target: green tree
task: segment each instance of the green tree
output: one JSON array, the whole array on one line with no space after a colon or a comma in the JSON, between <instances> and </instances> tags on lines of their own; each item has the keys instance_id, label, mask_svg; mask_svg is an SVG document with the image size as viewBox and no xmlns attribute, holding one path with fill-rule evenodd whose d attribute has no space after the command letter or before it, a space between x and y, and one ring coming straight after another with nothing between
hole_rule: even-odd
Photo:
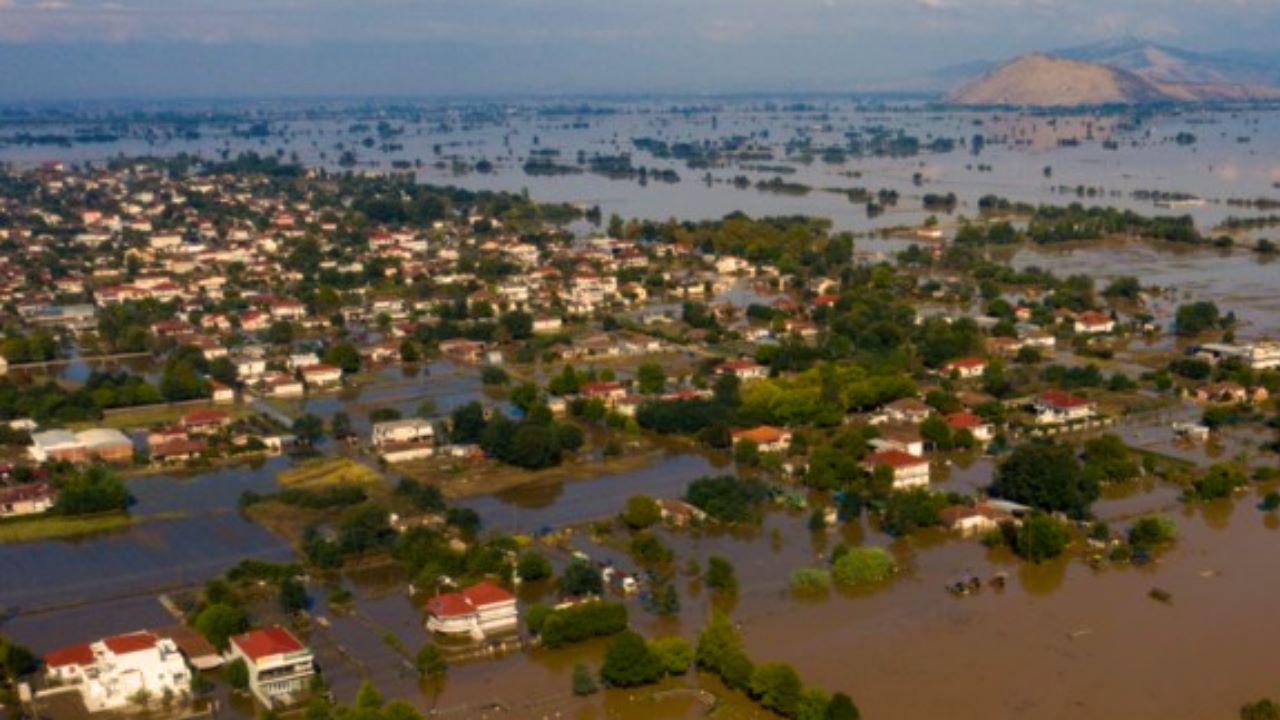
<instances>
[{"instance_id":1,"label":"green tree","mask_svg":"<svg viewBox=\"0 0 1280 720\"><path fill-rule=\"evenodd\" d=\"M858 547L849 550L838 557L833 564L832 577L837 584L848 587L880 582L890 577L897 569L896 561L887 551L879 547Z\"/></svg>"},{"instance_id":2,"label":"green tree","mask_svg":"<svg viewBox=\"0 0 1280 720\"><path fill-rule=\"evenodd\" d=\"M1048 512L1063 512L1073 517L1082 518L1088 514L1090 507L1100 494L1097 478L1083 472L1071 448L1065 445L1051 444L1032 444L1018 447L998 466L994 482L989 491L994 496L1026 504Z\"/></svg>"},{"instance_id":3,"label":"green tree","mask_svg":"<svg viewBox=\"0 0 1280 720\"><path fill-rule=\"evenodd\" d=\"M575 664L572 676L572 691L575 696L582 697L593 695L598 691L598 687L589 668L583 663Z\"/></svg>"},{"instance_id":4,"label":"green tree","mask_svg":"<svg viewBox=\"0 0 1280 720\"><path fill-rule=\"evenodd\" d=\"M735 568L732 563L727 557L720 555L712 555L708 560L705 579L707 586L714 592L729 596L736 595L738 587Z\"/></svg>"},{"instance_id":5,"label":"green tree","mask_svg":"<svg viewBox=\"0 0 1280 720\"><path fill-rule=\"evenodd\" d=\"M603 581L599 572L588 562L584 560L575 559L566 566L559 583L561 591L568 595L576 596L599 595L603 590Z\"/></svg>"},{"instance_id":6,"label":"green tree","mask_svg":"<svg viewBox=\"0 0 1280 720\"><path fill-rule=\"evenodd\" d=\"M299 442L305 445L314 445L324 437L324 421L319 417L310 413L306 413L293 420L292 432Z\"/></svg>"},{"instance_id":7,"label":"green tree","mask_svg":"<svg viewBox=\"0 0 1280 720\"><path fill-rule=\"evenodd\" d=\"M226 666L225 674L228 682L232 689L239 691L244 691L248 689L249 685L249 671L246 663L243 658L236 658Z\"/></svg>"},{"instance_id":8,"label":"green tree","mask_svg":"<svg viewBox=\"0 0 1280 720\"><path fill-rule=\"evenodd\" d=\"M752 695L758 699L763 706L776 712L784 717L795 717L800 701L803 685L799 676L790 665L778 662L761 663L756 666L750 680L750 690Z\"/></svg>"},{"instance_id":9,"label":"green tree","mask_svg":"<svg viewBox=\"0 0 1280 720\"><path fill-rule=\"evenodd\" d=\"M1065 527L1051 516L1041 513L1036 513L1025 519L1022 526L1019 530L1014 545L1014 550L1019 556L1037 563L1056 557L1064 551L1069 541L1069 536Z\"/></svg>"},{"instance_id":10,"label":"green tree","mask_svg":"<svg viewBox=\"0 0 1280 720\"><path fill-rule=\"evenodd\" d=\"M352 343L348 341L341 341L329 347L325 352L323 358L325 363L341 368L344 374L354 374L360 371L361 360L358 348Z\"/></svg>"},{"instance_id":11,"label":"green tree","mask_svg":"<svg viewBox=\"0 0 1280 720\"><path fill-rule=\"evenodd\" d=\"M644 363L637 369L637 380L639 391L643 394L658 394L664 390L667 378L665 372L661 366L655 363Z\"/></svg>"},{"instance_id":12,"label":"green tree","mask_svg":"<svg viewBox=\"0 0 1280 720\"><path fill-rule=\"evenodd\" d=\"M202 609L196 616L193 622L193 627L199 632L216 648L222 651L226 651L231 636L246 631L248 627L248 619L243 609L231 605L220 603L213 603Z\"/></svg>"},{"instance_id":13,"label":"green tree","mask_svg":"<svg viewBox=\"0 0 1280 720\"><path fill-rule=\"evenodd\" d=\"M623 515L623 521L631 528L635 530L645 529L659 522L661 518L661 510L657 501L647 495L636 494L629 497Z\"/></svg>"},{"instance_id":14,"label":"green tree","mask_svg":"<svg viewBox=\"0 0 1280 720\"><path fill-rule=\"evenodd\" d=\"M823 720L860 720L860 711L849 696L843 693L837 692L831 698L824 713Z\"/></svg>"},{"instance_id":15,"label":"green tree","mask_svg":"<svg viewBox=\"0 0 1280 720\"><path fill-rule=\"evenodd\" d=\"M626 630L614 637L606 648L605 657L600 672L601 678L608 686L625 688L649 684L661 679L665 672L662 660L649 647L643 638L633 631Z\"/></svg>"},{"instance_id":16,"label":"green tree","mask_svg":"<svg viewBox=\"0 0 1280 720\"><path fill-rule=\"evenodd\" d=\"M288 577L281 582L278 598L279 605L282 611L289 614L296 613L306 609L309 605L310 600L303 584L295 577Z\"/></svg>"},{"instance_id":17,"label":"green tree","mask_svg":"<svg viewBox=\"0 0 1280 720\"><path fill-rule=\"evenodd\" d=\"M516 572L522 581L531 582L545 579L551 576L553 572L552 564L541 554L534 550L527 550L520 557L517 563Z\"/></svg>"},{"instance_id":18,"label":"green tree","mask_svg":"<svg viewBox=\"0 0 1280 720\"><path fill-rule=\"evenodd\" d=\"M415 658L415 666L420 674L425 677L434 677L443 675L447 672L448 664L440 648L434 644L428 643L421 648Z\"/></svg>"}]
</instances>

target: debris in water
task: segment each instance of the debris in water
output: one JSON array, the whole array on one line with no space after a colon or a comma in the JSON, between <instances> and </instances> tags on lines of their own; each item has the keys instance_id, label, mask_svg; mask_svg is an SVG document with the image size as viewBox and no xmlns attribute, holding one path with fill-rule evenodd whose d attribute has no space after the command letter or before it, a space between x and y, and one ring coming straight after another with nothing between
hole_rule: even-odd
<instances>
[{"instance_id":1,"label":"debris in water","mask_svg":"<svg viewBox=\"0 0 1280 720\"><path fill-rule=\"evenodd\" d=\"M1149 593L1150 597L1158 601L1165 603L1171 603L1172 599L1172 594L1168 591L1154 586Z\"/></svg>"}]
</instances>

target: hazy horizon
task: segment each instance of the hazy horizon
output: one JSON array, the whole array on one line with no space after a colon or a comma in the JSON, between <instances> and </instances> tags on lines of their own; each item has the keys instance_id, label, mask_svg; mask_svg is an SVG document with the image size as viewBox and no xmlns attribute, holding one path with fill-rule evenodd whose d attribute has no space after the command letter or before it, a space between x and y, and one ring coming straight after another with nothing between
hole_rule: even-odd
<instances>
[{"instance_id":1,"label":"hazy horizon","mask_svg":"<svg viewBox=\"0 0 1280 720\"><path fill-rule=\"evenodd\" d=\"M1133 0L1051 3L1044 0L747 0L459 0L365 0L359 3L315 0L0 0L0 101L123 98L365 96L620 94L724 94L758 92L836 92L905 89L938 68L1132 36L1193 50L1273 53L1271 35L1280 22L1280 3L1273 0Z\"/></svg>"}]
</instances>

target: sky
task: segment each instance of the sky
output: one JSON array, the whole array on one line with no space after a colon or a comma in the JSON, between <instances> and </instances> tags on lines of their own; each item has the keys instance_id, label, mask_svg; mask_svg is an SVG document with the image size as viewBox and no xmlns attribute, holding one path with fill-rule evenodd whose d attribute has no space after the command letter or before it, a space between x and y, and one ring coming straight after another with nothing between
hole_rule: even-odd
<instances>
[{"instance_id":1,"label":"sky","mask_svg":"<svg viewBox=\"0 0 1280 720\"><path fill-rule=\"evenodd\" d=\"M1131 36L1196 50L1274 52L1273 36L1280 25L1280 0L0 0L0 100L234 96L571 94L578 93L715 93L907 88L937 68Z\"/></svg>"}]
</instances>

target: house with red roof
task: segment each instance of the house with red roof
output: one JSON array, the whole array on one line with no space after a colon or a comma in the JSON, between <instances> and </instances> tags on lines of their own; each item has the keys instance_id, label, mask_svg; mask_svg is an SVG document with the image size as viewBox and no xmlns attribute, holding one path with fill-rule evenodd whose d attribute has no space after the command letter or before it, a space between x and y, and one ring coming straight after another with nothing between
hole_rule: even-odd
<instances>
[{"instance_id":1,"label":"house with red roof","mask_svg":"<svg viewBox=\"0 0 1280 720\"><path fill-rule=\"evenodd\" d=\"M976 441L983 442L989 442L994 436L994 425L978 415L967 411L961 411L948 415L945 419L948 426L954 431L965 430L969 432Z\"/></svg>"},{"instance_id":2,"label":"house with red roof","mask_svg":"<svg viewBox=\"0 0 1280 720\"><path fill-rule=\"evenodd\" d=\"M444 634L467 634L476 639L483 639L487 633L498 632L515 629L519 619L515 595L490 581L482 581L460 591L440 594L427 601L426 608L428 615L426 626L429 631Z\"/></svg>"},{"instance_id":3,"label":"house with red roof","mask_svg":"<svg viewBox=\"0 0 1280 720\"><path fill-rule=\"evenodd\" d=\"M930 479L930 466L928 460L919 456L893 449L871 453L861 463L863 469L868 473L874 473L879 467L887 467L892 473L894 491L928 486Z\"/></svg>"},{"instance_id":4,"label":"house with red roof","mask_svg":"<svg viewBox=\"0 0 1280 720\"><path fill-rule=\"evenodd\" d=\"M714 374L719 375L732 374L740 380L760 379L768 377L768 368L750 359L738 359L724 362L714 367Z\"/></svg>"},{"instance_id":5,"label":"house with red roof","mask_svg":"<svg viewBox=\"0 0 1280 720\"><path fill-rule=\"evenodd\" d=\"M316 672L313 652L284 627L272 626L250 631L230 638L230 648L233 658L244 660L249 672L250 689L258 700L268 708L287 707L297 704L306 697Z\"/></svg>"},{"instance_id":6,"label":"house with red roof","mask_svg":"<svg viewBox=\"0 0 1280 720\"><path fill-rule=\"evenodd\" d=\"M191 435L216 433L231 424L232 418L229 412L212 408L199 408L183 414L179 421L180 426Z\"/></svg>"},{"instance_id":7,"label":"house with red roof","mask_svg":"<svg viewBox=\"0 0 1280 720\"><path fill-rule=\"evenodd\" d=\"M96 642L79 644L52 651L45 656L46 676L52 681L75 688L81 695L87 710L92 713L123 709L131 705L141 691L154 698L170 695L176 698L190 697L192 675L179 649L171 639L159 637L147 630L104 638Z\"/></svg>"},{"instance_id":8,"label":"house with red roof","mask_svg":"<svg viewBox=\"0 0 1280 720\"><path fill-rule=\"evenodd\" d=\"M1086 421L1092 419L1097 413L1095 404L1083 398L1061 390L1047 390L1036 397L1033 403L1036 423L1042 425L1055 425Z\"/></svg>"},{"instance_id":9,"label":"house with red roof","mask_svg":"<svg viewBox=\"0 0 1280 720\"><path fill-rule=\"evenodd\" d=\"M986 369L988 363L983 357L969 356L952 360L943 364L941 368L941 374L948 377L955 377L959 379L966 379L981 378Z\"/></svg>"},{"instance_id":10,"label":"house with red roof","mask_svg":"<svg viewBox=\"0 0 1280 720\"><path fill-rule=\"evenodd\" d=\"M748 440L755 443L761 452L784 452L789 448L792 438L792 433L787 429L764 425L746 429L736 429L731 431L731 436L734 447L744 440Z\"/></svg>"},{"instance_id":11,"label":"house with red roof","mask_svg":"<svg viewBox=\"0 0 1280 720\"><path fill-rule=\"evenodd\" d=\"M1094 311L1085 311L1076 316L1074 320L1074 331L1079 334L1103 334L1113 332L1116 323L1110 316Z\"/></svg>"},{"instance_id":12,"label":"house with red roof","mask_svg":"<svg viewBox=\"0 0 1280 720\"><path fill-rule=\"evenodd\" d=\"M42 513L52 509L57 496L57 490L53 485L47 482L38 482L8 487L0 487L0 518L15 517Z\"/></svg>"}]
</instances>

